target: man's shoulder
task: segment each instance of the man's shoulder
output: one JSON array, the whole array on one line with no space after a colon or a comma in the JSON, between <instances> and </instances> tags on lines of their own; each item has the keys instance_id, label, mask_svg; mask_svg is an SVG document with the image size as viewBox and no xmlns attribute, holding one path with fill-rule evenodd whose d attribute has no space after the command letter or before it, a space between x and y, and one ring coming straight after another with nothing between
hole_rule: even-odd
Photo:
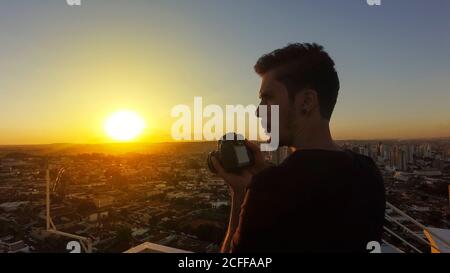
<instances>
[{"instance_id":1,"label":"man's shoulder","mask_svg":"<svg viewBox=\"0 0 450 273\"><path fill-rule=\"evenodd\" d=\"M366 171L380 175L380 173L377 165L374 160L370 157L365 155L359 154L349 150L347 152L352 156L354 157L353 163L355 168L359 168Z\"/></svg>"},{"instance_id":2,"label":"man's shoulder","mask_svg":"<svg viewBox=\"0 0 450 273\"><path fill-rule=\"evenodd\" d=\"M250 188L254 190L263 191L271 191L280 188L280 183L283 183L284 187L288 186L289 182L296 180L301 178L305 171L304 164L302 163L303 159L287 164L289 158L282 163L278 165L272 165L266 168L254 176L251 183Z\"/></svg>"},{"instance_id":3,"label":"man's shoulder","mask_svg":"<svg viewBox=\"0 0 450 273\"><path fill-rule=\"evenodd\" d=\"M372 158L361 154L356 153L350 150L339 151L341 152L313 151L304 151L292 154L278 166L272 166L265 169L253 177L250 187L255 190L274 190L280 187L280 182L285 187L293 183L296 188L299 183L303 185L311 179L316 180L321 177L328 177L327 172L334 174L337 180L341 176L358 174L381 176L378 168Z\"/></svg>"},{"instance_id":4,"label":"man's shoulder","mask_svg":"<svg viewBox=\"0 0 450 273\"><path fill-rule=\"evenodd\" d=\"M274 166L274 165L268 167L261 171L257 174L253 176L251 183L249 187L250 189L255 190L260 190L267 189L273 186L275 182L276 181L283 175L283 171L280 170L280 166Z\"/></svg>"},{"instance_id":5,"label":"man's shoulder","mask_svg":"<svg viewBox=\"0 0 450 273\"><path fill-rule=\"evenodd\" d=\"M354 152L350 150L345 150L346 153L353 157L357 159L357 161L367 164L372 165L376 165L374 161L371 157L361 154Z\"/></svg>"}]
</instances>

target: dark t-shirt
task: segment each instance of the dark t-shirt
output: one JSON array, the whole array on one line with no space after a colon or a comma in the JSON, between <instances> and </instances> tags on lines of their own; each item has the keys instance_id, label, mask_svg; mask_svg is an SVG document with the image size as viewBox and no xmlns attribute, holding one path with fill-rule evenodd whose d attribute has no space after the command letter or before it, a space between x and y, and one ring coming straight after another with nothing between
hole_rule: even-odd
<instances>
[{"instance_id":1,"label":"dark t-shirt","mask_svg":"<svg viewBox=\"0 0 450 273\"><path fill-rule=\"evenodd\" d=\"M371 241L381 242L383 228L385 205L385 196L383 179L373 160L368 157L348 151L302 150L294 153L290 156L279 166L267 168L254 177L248 190L241 210L240 223L232 241L232 252L365 252L367 243Z\"/></svg>"}]
</instances>

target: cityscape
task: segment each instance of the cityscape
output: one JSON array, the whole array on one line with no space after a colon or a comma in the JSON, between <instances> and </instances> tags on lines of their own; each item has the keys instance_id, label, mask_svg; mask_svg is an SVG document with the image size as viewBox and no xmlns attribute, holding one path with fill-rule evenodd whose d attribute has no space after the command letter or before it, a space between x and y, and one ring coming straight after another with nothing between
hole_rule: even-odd
<instances>
[{"instance_id":1,"label":"cityscape","mask_svg":"<svg viewBox=\"0 0 450 273\"><path fill-rule=\"evenodd\" d=\"M17 256L34 257L33 253L174 253L163 257L145 258L146 265L175 269L254 269L245 262L256 252L264 254L276 266L300 267L297 257L270 255L275 252L342 253L450 253L450 15L450 0L269 1L196 1L168 0L164 1L0 0L0 253L31 253ZM261 145L262 154L242 138ZM208 253L192 259L184 253ZM231 258L209 253L232 253ZM287 161L296 148L300 150Z\"/></svg>"},{"instance_id":2,"label":"cityscape","mask_svg":"<svg viewBox=\"0 0 450 273\"><path fill-rule=\"evenodd\" d=\"M47 232L46 221L46 171L50 170L50 211L53 225L60 231L88 238L92 241L93 252L108 253L124 252L135 246L148 242L192 252L218 252L226 231L230 208L228 188L224 182L209 171L206 165L207 154L214 149L216 144L212 142L133 144L117 144L75 145L65 144L22 146L0 146L0 253L31 252L68 252L67 243L72 239ZM392 204L426 226L445 229L450 229L450 139L404 140L338 141L340 147L371 157L376 163L383 174L388 202ZM281 148L276 152L266 153L266 160L278 165L289 153L286 148Z\"/></svg>"}]
</instances>

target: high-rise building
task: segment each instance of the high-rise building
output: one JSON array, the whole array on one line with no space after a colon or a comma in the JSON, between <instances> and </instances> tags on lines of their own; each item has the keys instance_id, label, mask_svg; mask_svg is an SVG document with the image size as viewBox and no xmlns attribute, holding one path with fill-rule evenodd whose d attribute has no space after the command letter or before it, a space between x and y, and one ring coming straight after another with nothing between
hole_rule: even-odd
<instances>
[{"instance_id":1,"label":"high-rise building","mask_svg":"<svg viewBox=\"0 0 450 273\"><path fill-rule=\"evenodd\" d=\"M407 152L403 149L399 149L399 163L398 161L399 168L400 170L405 171L407 170L407 165L408 161Z\"/></svg>"},{"instance_id":2,"label":"high-rise building","mask_svg":"<svg viewBox=\"0 0 450 273\"><path fill-rule=\"evenodd\" d=\"M383 160L390 160L391 146L387 145L383 145L382 148L382 156Z\"/></svg>"},{"instance_id":3,"label":"high-rise building","mask_svg":"<svg viewBox=\"0 0 450 273\"><path fill-rule=\"evenodd\" d=\"M407 145L407 162L409 163L413 163L414 161L414 146L412 145Z\"/></svg>"}]
</instances>

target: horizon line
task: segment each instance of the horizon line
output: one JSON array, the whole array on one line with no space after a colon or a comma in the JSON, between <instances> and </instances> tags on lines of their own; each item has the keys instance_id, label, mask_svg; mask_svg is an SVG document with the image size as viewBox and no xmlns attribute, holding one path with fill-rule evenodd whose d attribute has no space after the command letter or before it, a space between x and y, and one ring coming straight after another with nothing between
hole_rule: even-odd
<instances>
[{"instance_id":1,"label":"horizon line","mask_svg":"<svg viewBox=\"0 0 450 273\"><path fill-rule=\"evenodd\" d=\"M159 144L190 143L202 143L215 142L218 140L210 140L212 141L204 140L196 140L176 141L165 141L143 142L90 142L66 142L44 143L33 143L11 144L0 144L0 147L17 146L34 146L57 145L140 145ZM350 139L352 138L344 139L333 139L336 141L389 141L404 141L427 140L450 140L450 136L443 137L430 137L398 138L360 138Z\"/></svg>"}]
</instances>

